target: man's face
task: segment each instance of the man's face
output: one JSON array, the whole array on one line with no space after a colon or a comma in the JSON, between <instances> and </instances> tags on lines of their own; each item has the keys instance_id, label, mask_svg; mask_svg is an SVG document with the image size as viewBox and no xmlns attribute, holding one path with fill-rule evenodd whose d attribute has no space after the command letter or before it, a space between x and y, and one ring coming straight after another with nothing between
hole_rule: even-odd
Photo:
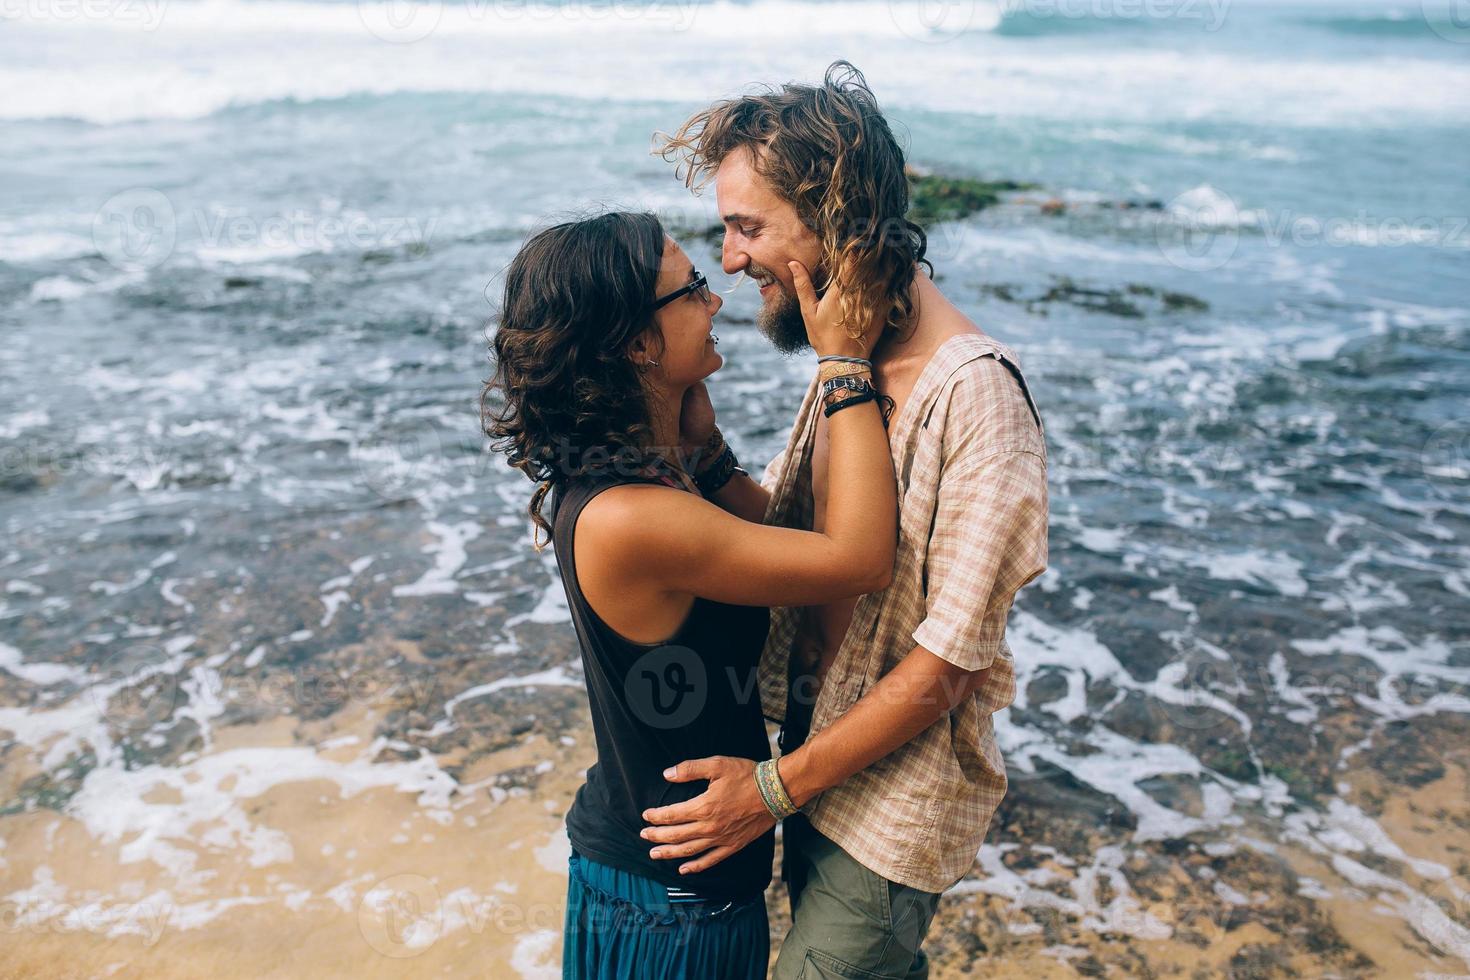
<instances>
[{"instance_id":1,"label":"man's face","mask_svg":"<svg viewBox=\"0 0 1470 980\"><path fill-rule=\"evenodd\" d=\"M751 150L743 147L722 160L716 175L716 199L725 230L722 253L722 267L727 274L746 273L761 287L762 304L757 316L757 325L782 353L793 353L810 347L788 263L793 260L803 263L815 283L822 282L821 244L816 235L801 222L792 204L780 198L754 168Z\"/></svg>"}]
</instances>

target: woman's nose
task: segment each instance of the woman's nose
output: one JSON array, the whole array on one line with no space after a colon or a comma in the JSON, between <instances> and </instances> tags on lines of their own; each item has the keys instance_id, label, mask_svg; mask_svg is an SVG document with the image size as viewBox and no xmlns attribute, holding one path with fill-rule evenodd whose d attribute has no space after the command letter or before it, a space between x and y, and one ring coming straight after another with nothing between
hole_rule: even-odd
<instances>
[{"instance_id":1,"label":"woman's nose","mask_svg":"<svg viewBox=\"0 0 1470 980\"><path fill-rule=\"evenodd\" d=\"M711 291L711 316L717 314L723 305L723 300L718 292Z\"/></svg>"}]
</instances>

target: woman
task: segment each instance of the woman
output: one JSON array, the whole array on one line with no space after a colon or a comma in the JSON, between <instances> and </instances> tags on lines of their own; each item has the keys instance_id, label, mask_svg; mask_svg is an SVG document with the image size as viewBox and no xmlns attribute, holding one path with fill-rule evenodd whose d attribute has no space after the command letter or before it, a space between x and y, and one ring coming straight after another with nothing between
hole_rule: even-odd
<instances>
[{"instance_id":1,"label":"woman","mask_svg":"<svg viewBox=\"0 0 1470 980\"><path fill-rule=\"evenodd\" d=\"M530 505L531 520L552 539L583 657L598 756L566 817L572 849L563 963L566 977L765 978L770 944L763 893L772 875L773 831L705 871L681 876L678 860L654 860L640 834L643 810L693 798L702 784L668 782L662 771L683 759L722 755L760 760L757 771L773 822L789 805L771 756L753 676L768 624L767 606L823 603L885 587L895 558L895 482L881 413L866 357L872 338L852 335L839 321L837 293L817 301L805 269L791 264L804 316L826 385L831 445L826 530L819 534L741 521L708 501L737 468L712 422L702 382L722 365L711 324L722 303L652 214L613 213L552 227L529 240L509 267L494 351L497 372L485 390L486 430L513 465L539 483ZM548 493L554 495L551 519L541 513Z\"/></svg>"}]
</instances>

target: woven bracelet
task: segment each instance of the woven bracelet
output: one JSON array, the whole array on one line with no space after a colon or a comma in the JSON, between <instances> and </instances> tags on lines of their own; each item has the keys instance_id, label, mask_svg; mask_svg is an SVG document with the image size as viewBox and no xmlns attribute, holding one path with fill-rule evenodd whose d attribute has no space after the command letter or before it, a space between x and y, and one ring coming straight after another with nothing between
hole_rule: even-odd
<instances>
[{"instance_id":1,"label":"woven bracelet","mask_svg":"<svg viewBox=\"0 0 1470 980\"><path fill-rule=\"evenodd\" d=\"M757 763L755 774L758 788L767 808L776 819L781 820L800 812L788 795L781 780L776 759L769 759Z\"/></svg>"}]
</instances>

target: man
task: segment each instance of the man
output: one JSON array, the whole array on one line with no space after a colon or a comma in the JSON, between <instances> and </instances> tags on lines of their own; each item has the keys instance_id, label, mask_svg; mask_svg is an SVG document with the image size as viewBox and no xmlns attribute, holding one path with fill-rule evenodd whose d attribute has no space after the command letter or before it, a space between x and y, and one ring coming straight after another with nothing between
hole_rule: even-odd
<instances>
[{"instance_id":1,"label":"man","mask_svg":"<svg viewBox=\"0 0 1470 980\"><path fill-rule=\"evenodd\" d=\"M819 86L793 85L716 104L691 118L664 146L665 157L679 159L691 188L713 176L724 228L723 269L748 275L761 285L760 326L780 350L798 351L807 341L787 262L795 260L840 287L852 306L850 322L886 324L871 356L876 387L892 401L889 434L899 493L900 542L891 586L881 592L820 607L774 610L758 676L765 715L782 724L776 786L755 779L750 760L717 758L686 761L665 775L673 781L710 780L706 792L686 803L645 812L654 857L686 859L681 867L699 871L733 853L785 815L783 876L789 885L794 923L781 948L774 976L925 977L929 966L921 947L941 894L968 873L1007 784L990 717L1015 698L1013 663L1003 632L1014 594L1045 569L1047 541L1046 451L1041 424L1011 350L981 332L924 274L924 232L905 218L909 192L901 152L860 72L838 61ZM815 381L807 393L785 450L769 465L763 485L738 474L714 498L722 507L750 520L820 530L825 512L828 441Z\"/></svg>"}]
</instances>

